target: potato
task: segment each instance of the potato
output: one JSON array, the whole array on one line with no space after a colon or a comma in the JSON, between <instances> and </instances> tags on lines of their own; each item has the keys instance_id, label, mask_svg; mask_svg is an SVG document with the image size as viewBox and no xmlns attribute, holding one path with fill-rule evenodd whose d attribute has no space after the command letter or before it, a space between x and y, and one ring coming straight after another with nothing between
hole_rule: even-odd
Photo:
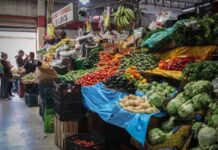
<instances>
[{"instance_id":1,"label":"potato","mask_svg":"<svg viewBox=\"0 0 218 150\"><path fill-rule=\"evenodd\" d=\"M143 103L141 104L142 108L146 109L149 108L149 107L148 103Z\"/></svg>"}]
</instances>

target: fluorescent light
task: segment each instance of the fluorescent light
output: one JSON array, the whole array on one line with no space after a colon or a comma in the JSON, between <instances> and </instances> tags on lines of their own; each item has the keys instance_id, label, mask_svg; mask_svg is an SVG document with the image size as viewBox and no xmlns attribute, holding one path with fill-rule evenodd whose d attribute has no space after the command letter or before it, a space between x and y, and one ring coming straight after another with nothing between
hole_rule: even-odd
<instances>
[{"instance_id":1,"label":"fluorescent light","mask_svg":"<svg viewBox=\"0 0 218 150\"><path fill-rule=\"evenodd\" d=\"M79 0L79 2L80 2L84 5L90 2L90 0Z\"/></svg>"}]
</instances>

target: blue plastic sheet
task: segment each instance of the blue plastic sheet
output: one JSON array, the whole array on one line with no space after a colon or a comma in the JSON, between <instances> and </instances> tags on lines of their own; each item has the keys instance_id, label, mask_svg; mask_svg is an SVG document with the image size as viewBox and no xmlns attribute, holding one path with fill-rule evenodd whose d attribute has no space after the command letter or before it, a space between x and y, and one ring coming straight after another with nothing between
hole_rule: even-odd
<instances>
[{"instance_id":1,"label":"blue plastic sheet","mask_svg":"<svg viewBox=\"0 0 218 150\"><path fill-rule=\"evenodd\" d=\"M146 141L146 137L147 127L151 117L153 116L158 117L162 117L166 114L162 112L161 112L149 114L136 114L128 112L121 108L118 103L119 100L128 95L128 93L121 92L105 88L103 84L104 83L99 83L93 86L87 86L82 87L83 102L85 107L91 111L96 113L106 122L117 126L123 128L136 140L143 145ZM141 96L142 96L142 94L136 92L136 95Z\"/></svg>"}]
</instances>

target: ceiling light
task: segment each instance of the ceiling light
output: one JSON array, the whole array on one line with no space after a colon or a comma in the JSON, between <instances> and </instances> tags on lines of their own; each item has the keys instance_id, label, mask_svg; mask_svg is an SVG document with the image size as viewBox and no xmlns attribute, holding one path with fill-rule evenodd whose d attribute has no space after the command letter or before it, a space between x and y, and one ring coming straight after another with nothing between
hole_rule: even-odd
<instances>
[{"instance_id":1,"label":"ceiling light","mask_svg":"<svg viewBox=\"0 0 218 150\"><path fill-rule=\"evenodd\" d=\"M81 4L82 3L84 5L90 2L90 0L79 0Z\"/></svg>"}]
</instances>

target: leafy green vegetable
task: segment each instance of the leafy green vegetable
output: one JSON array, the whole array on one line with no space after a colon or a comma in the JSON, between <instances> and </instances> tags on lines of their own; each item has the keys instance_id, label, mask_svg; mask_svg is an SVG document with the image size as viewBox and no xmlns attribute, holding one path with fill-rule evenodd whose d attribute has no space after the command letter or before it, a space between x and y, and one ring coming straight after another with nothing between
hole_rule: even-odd
<instances>
[{"instance_id":1,"label":"leafy green vegetable","mask_svg":"<svg viewBox=\"0 0 218 150\"><path fill-rule=\"evenodd\" d=\"M192 114L194 112L194 108L192 102L191 104L191 100L190 100L186 102L181 105L178 109L178 114L181 118L185 118Z\"/></svg>"},{"instance_id":2,"label":"leafy green vegetable","mask_svg":"<svg viewBox=\"0 0 218 150\"><path fill-rule=\"evenodd\" d=\"M216 28L218 24L215 16L210 17L206 16L199 18L193 18L188 20L180 21L173 26L174 30L172 36L178 46L186 46L203 45L207 45L212 43L216 36Z\"/></svg>"},{"instance_id":3,"label":"leafy green vegetable","mask_svg":"<svg viewBox=\"0 0 218 150\"><path fill-rule=\"evenodd\" d=\"M192 129L193 134L194 132L194 137L197 138L198 133L202 127L203 125L203 123L201 122L197 122L193 124Z\"/></svg>"},{"instance_id":4,"label":"leafy green vegetable","mask_svg":"<svg viewBox=\"0 0 218 150\"><path fill-rule=\"evenodd\" d=\"M168 121L164 122L161 124L161 128L163 131L167 131L167 132L173 129L174 125L174 123L175 117L171 116Z\"/></svg>"},{"instance_id":5,"label":"leafy green vegetable","mask_svg":"<svg viewBox=\"0 0 218 150\"><path fill-rule=\"evenodd\" d=\"M191 98L198 94L204 93L208 93L209 94L213 92L213 86L211 82L209 81L204 80L200 80L196 82L191 82L187 84L184 88L184 94L189 97Z\"/></svg>"},{"instance_id":6,"label":"leafy green vegetable","mask_svg":"<svg viewBox=\"0 0 218 150\"><path fill-rule=\"evenodd\" d=\"M150 103L151 104L159 108L163 106L163 102L165 98L163 94L159 92L156 92L152 94L148 99Z\"/></svg>"},{"instance_id":7,"label":"leafy green vegetable","mask_svg":"<svg viewBox=\"0 0 218 150\"><path fill-rule=\"evenodd\" d=\"M151 130L150 130L148 134L148 137L151 144L154 145L160 144L164 142L164 141L168 139L172 136L172 132L170 132L166 133L159 129L159 128L155 128Z\"/></svg>"},{"instance_id":8,"label":"leafy green vegetable","mask_svg":"<svg viewBox=\"0 0 218 150\"><path fill-rule=\"evenodd\" d=\"M218 114L214 114L208 117L208 125L212 127L217 128L218 126Z\"/></svg>"},{"instance_id":9,"label":"leafy green vegetable","mask_svg":"<svg viewBox=\"0 0 218 150\"><path fill-rule=\"evenodd\" d=\"M208 94L206 93L203 93L199 94L193 97L192 99L193 105L196 110L200 110L201 109L209 107L208 106L212 101L212 100Z\"/></svg>"},{"instance_id":10,"label":"leafy green vegetable","mask_svg":"<svg viewBox=\"0 0 218 150\"><path fill-rule=\"evenodd\" d=\"M198 138L199 146L203 149L209 149L209 147L215 144L216 144L216 133L217 133L215 129L211 127L206 126L201 129L200 130L198 134Z\"/></svg>"},{"instance_id":11,"label":"leafy green vegetable","mask_svg":"<svg viewBox=\"0 0 218 150\"><path fill-rule=\"evenodd\" d=\"M211 81L217 77L218 77L218 62L216 61L204 61L200 62L197 62L188 64L184 70L183 71L183 78L187 78L188 82L189 81L206 80Z\"/></svg>"}]
</instances>

